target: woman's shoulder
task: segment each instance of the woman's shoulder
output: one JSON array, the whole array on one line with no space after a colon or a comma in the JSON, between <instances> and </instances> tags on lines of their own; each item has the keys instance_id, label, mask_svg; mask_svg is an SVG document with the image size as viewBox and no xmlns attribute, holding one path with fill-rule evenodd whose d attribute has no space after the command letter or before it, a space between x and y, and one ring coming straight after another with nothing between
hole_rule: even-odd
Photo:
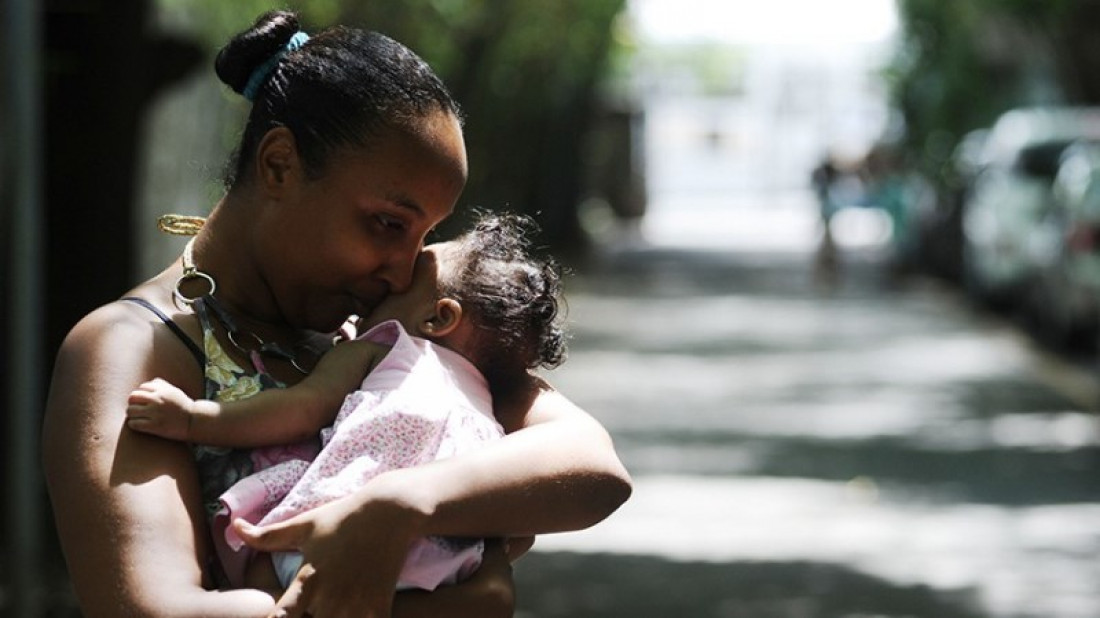
<instances>
[{"instance_id":1,"label":"woman's shoulder","mask_svg":"<svg viewBox=\"0 0 1100 618\"><path fill-rule=\"evenodd\" d=\"M109 352L112 343L127 342L126 348L139 348L143 341L148 339L152 331L151 327L162 321L154 312L134 302L119 299L103 305L88 313L73 326L63 341L62 350L90 352L101 350L107 345Z\"/></svg>"},{"instance_id":2,"label":"woman's shoulder","mask_svg":"<svg viewBox=\"0 0 1100 618\"><path fill-rule=\"evenodd\" d=\"M143 374L170 379L193 381L201 378L192 354L177 334L164 326L164 319L152 310L138 303L120 299L102 305L86 315L73 326L63 341L57 354L56 369L66 369L80 375L97 375L107 371ZM174 322L182 334L195 340L198 336L197 327L182 320L176 312L147 300L152 307L157 307L163 316Z\"/></svg>"},{"instance_id":3,"label":"woman's shoulder","mask_svg":"<svg viewBox=\"0 0 1100 618\"><path fill-rule=\"evenodd\" d=\"M201 375L192 359L187 366L188 354L181 344L168 341L155 316L151 320L143 315L141 307L129 307L130 303L115 301L104 305L89 313L72 328L57 353L43 418L42 444L49 475L56 480L67 475L59 467L59 462L68 461L99 480L111 469L126 434L121 431L130 392L140 384L155 377L162 377L192 392L201 383ZM140 443L131 438L126 438L127 449ZM155 457L161 450L149 450Z\"/></svg>"},{"instance_id":4,"label":"woman's shoulder","mask_svg":"<svg viewBox=\"0 0 1100 618\"><path fill-rule=\"evenodd\" d=\"M116 347L134 350L141 347L141 335L149 330L149 319L139 313L137 307L133 307L119 299L101 306L87 314L70 329L61 346L60 354L76 354L82 356L94 356L104 353L109 353ZM123 347L122 342L129 342Z\"/></svg>"}]
</instances>

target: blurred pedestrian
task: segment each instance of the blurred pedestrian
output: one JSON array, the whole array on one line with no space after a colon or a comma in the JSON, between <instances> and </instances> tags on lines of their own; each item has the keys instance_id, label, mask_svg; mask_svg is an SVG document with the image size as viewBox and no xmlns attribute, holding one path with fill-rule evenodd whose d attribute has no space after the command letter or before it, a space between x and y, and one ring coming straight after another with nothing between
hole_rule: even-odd
<instances>
[{"instance_id":1,"label":"blurred pedestrian","mask_svg":"<svg viewBox=\"0 0 1100 618\"><path fill-rule=\"evenodd\" d=\"M817 203L819 220L822 234L816 257L816 269L819 274L828 274L834 272L837 265L837 250L831 227L831 221L840 206L835 199L834 188L841 173L835 158L831 153L826 155L812 171L811 176L811 183Z\"/></svg>"}]
</instances>

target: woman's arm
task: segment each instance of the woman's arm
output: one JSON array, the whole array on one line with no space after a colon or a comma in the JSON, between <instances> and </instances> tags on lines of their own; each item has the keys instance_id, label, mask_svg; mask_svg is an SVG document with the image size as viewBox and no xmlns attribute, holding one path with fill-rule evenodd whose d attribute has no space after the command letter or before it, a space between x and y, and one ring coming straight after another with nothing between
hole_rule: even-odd
<instances>
[{"instance_id":1,"label":"woman's arm","mask_svg":"<svg viewBox=\"0 0 1100 618\"><path fill-rule=\"evenodd\" d=\"M305 606L318 618L333 616L388 616L393 590L403 557L412 540L426 535L493 536L521 536L580 529L603 520L630 496L630 478L616 455L609 435L597 421L544 383L533 378L528 387L510 397L498 399L497 416L512 433L476 451L418 467L392 471L376 477L358 493L264 529L244 529L242 536L260 550L300 548L315 571L304 587L308 600ZM369 582L337 568L351 560L347 555L367 549L378 568ZM424 610L423 616L449 615L438 610ZM354 599L354 603L337 604L333 599ZM400 608L406 595L399 594L397 602ZM346 614L336 606L355 608Z\"/></svg>"},{"instance_id":2,"label":"woman's arm","mask_svg":"<svg viewBox=\"0 0 1100 618\"><path fill-rule=\"evenodd\" d=\"M406 502L422 517L423 534L474 536L523 536L583 529L602 521L628 499L631 492L630 477L618 457L609 434L598 421L540 379L533 377L527 387L495 400L495 413L508 434L502 439L463 456L397 472L392 477L384 478L378 493Z\"/></svg>"},{"instance_id":3,"label":"woman's arm","mask_svg":"<svg viewBox=\"0 0 1100 618\"><path fill-rule=\"evenodd\" d=\"M461 512L452 512L450 508L465 510L476 505L494 512L480 522L491 529L478 535L514 537L583 529L604 520L628 499L632 491L631 479L615 450L611 437L602 424L540 378L532 376L524 387L515 389L508 395L494 394L494 412L508 434L505 438L477 452L449 471L421 470L443 486L463 478L475 478L480 484L467 495L455 495L453 499L428 502L433 507L430 534L468 534L474 532L450 532L450 524L464 529L471 523ZM497 508L501 501L509 508Z\"/></svg>"},{"instance_id":4,"label":"woman's arm","mask_svg":"<svg viewBox=\"0 0 1100 618\"><path fill-rule=\"evenodd\" d=\"M167 438L214 446L248 448L289 444L315 437L321 428L332 424L346 395L360 384L364 377L388 351L386 347L363 341L349 341L336 346L322 357L313 372L298 383L285 389L270 389L241 400L226 402L190 398L166 380L158 379L144 383L131 393L127 410L127 424L131 429Z\"/></svg>"},{"instance_id":5,"label":"woman's arm","mask_svg":"<svg viewBox=\"0 0 1100 618\"><path fill-rule=\"evenodd\" d=\"M113 303L86 318L68 335L57 356L43 427L43 464L57 527L71 577L84 615L90 618L126 616L199 617L261 617L275 606L270 596L251 590L220 592L206 590L203 565L211 554L192 456L184 445L133 432L124 427L126 400L132 388L156 375L164 376L196 393L202 376L192 357L169 331L123 303Z\"/></svg>"}]
</instances>

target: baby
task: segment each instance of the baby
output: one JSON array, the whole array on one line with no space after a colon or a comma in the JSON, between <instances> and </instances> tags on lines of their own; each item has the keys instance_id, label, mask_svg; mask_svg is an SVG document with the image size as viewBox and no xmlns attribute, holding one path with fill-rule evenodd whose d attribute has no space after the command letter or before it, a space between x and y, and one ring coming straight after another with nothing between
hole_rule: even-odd
<instances>
[{"instance_id":1,"label":"baby","mask_svg":"<svg viewBox=\"0 0 1100 618\"><path fill-rule=\"evenodd\" d=\"M380 473L460 454L504 434L492 413L491 392L504 392L536 367L554 368L565 359L565 337L559 321L560 274L553 262L534 259L528 249L529 220L513 215L483 215L471 230L455 240L427 246L417 260L410 289L390 296L360 322L362 337L339 344L321 358L311 374L290 388L263 391L237 402L196 401L162 379L144 383L130 395L126 421L130 429L192 443L239 448L266 447L293 443L320 432L322 449L312 462L295 459L279 461L239 481L221 496L222 510L215 519L215 543L231 581L246 586L271 587L271 568L257 565L230 523L237 518L262 525L277 522L349 494ZM414 543L399 580L399 587L430 589L465 578L479 566L483 546L480 539L429 537ZM301 565L300 553L274 553L271 561L280 584L287 587ZM269 461L272 457L254 456L253 461Z\"/></svg>"}]
</instances>

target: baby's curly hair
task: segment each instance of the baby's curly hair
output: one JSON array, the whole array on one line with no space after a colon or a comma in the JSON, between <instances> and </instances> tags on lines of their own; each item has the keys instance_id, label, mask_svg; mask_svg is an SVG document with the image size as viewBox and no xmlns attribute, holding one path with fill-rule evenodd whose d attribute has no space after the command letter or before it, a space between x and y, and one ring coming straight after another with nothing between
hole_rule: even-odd
<instances>
[{"instance_id":1,"label":"baby's curly hair","mask_svg":"<svg viewBox=\"0 0 1100 618\"><path fill-rule=\"evenodd\" d=\"M552 258L542 258L532 255L530 238L538 229L533 220L522 215L480 212L471 229L452 241L452 252L447 258L451 265L440 278L440 293L458 301L470 317L478 332L476 345L478 358L474 361L492 384L506 383L537 367L553 368L565 361L566 339L561 317L561 269Z\"/></svg>"}]
</instances>

